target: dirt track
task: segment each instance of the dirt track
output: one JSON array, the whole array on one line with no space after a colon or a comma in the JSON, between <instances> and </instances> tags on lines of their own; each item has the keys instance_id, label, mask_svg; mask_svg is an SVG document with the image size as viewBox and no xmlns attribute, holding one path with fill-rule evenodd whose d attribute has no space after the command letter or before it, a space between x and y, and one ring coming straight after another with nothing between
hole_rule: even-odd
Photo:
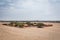
<instances>
[{"instance_id":1,"label":"dirt track","mask_svg":"<svg viewBox=\"0 0 60 40\"><path fill-rule=\"evenodd\" d=\"M49 27L39 28L20 28L10 27L2 25L1 24L0 22L0 40L60 40L60 23L52 23L53 25L53 27Z\"/></svg>"}]
</instances>

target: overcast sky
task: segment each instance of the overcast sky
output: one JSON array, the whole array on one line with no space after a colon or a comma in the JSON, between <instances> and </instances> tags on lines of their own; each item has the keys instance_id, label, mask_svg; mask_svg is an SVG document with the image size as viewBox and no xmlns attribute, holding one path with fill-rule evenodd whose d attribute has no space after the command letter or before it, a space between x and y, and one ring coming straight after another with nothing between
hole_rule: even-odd
<instances>
[{"instance_id":1,"label":"overcast sky","mask_svg":"<svg viewBox=\"0 0 60 40\"><path fill-rule=\"evenodd\" d=\"M0 20L60 20L60 0L0 0Z\"/></svg>"}]
</instances>

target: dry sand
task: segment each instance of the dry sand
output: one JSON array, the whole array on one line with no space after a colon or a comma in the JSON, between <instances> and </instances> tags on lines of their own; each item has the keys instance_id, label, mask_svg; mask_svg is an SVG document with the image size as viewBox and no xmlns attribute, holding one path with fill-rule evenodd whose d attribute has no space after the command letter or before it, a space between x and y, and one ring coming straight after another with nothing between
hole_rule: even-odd
<instances>
[{"instance_id":1,"label":"dry sand","mask_svg":"<svg viewBox=\"0 0 60 40\"><path fill-rule=\"evenodd\" d=\"M2 23L0 23L0 40L60 40L60 23L51 23L54 25L52 27L48 27L40 28L32 28L34 27L28 28L19 28L6 26L2 25Z\"/></svg>"}]
</instances>

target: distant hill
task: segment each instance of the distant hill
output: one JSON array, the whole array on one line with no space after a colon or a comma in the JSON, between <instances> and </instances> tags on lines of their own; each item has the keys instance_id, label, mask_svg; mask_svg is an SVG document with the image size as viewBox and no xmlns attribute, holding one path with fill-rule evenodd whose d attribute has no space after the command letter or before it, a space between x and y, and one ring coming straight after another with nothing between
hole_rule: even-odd
<instances>
[{"instance_id":1,"label":"distant hill","mask_svg":"<svg viewBox=\"0 0 60 40\"><path fill-rule=\"evenodd\" d=\"M60 23L60 21L1 21L0 19L0 22L51 22L56 23Z\"/></svg>"}]
</instances>

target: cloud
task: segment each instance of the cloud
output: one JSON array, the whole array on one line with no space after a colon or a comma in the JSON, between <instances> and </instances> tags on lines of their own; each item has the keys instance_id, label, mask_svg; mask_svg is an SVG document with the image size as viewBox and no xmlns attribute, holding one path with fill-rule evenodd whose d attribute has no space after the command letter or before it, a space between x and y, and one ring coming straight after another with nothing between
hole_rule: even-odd
<instances>
[{"instance_id":1,"label":"cloud","mask_svg":"<svg viewBox=\"0 0 60 40\"><path fill-rule=\"evenodd\" d=\"M12 19L17 20L57 20L55 19L60 20L59 17L60 19L60 13L59 15L60 11L59 12L60 8L60 5L59 7L60 2L57 2L60 0L0 0L0 19L3 19L8 20L9 17L9 20L14 20ZM2 16L1 17L1 15L2 15Z\"/></svg>"}]
</instances>

